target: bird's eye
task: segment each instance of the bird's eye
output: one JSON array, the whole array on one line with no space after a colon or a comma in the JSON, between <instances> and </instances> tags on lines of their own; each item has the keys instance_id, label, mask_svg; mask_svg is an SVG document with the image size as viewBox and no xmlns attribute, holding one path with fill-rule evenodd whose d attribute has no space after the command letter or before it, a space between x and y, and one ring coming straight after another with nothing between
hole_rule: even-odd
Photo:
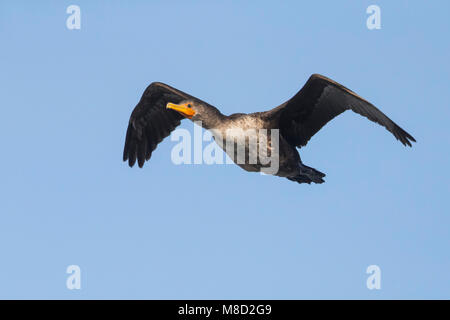
<instances>
[{"instance_id":1,"label":"bird's eye","mask_svg":"<svg viewBox=\"0 0 450 320\"><path fill-rule=\"evenodd\" d=\"M188 104L187 106L188 108L192 108L191 104Z\"/></svg>"}]
</instances>

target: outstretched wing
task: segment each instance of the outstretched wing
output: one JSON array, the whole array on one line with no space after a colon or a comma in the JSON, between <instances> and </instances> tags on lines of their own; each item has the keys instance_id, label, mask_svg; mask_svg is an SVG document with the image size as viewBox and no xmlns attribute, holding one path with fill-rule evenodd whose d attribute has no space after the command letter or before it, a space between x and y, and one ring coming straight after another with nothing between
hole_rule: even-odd
<instances>
[{"instance_id":1,"label":"outstretched wing","mask_svg":"<svg viewBox=\"0 0 450 320\"><path fill-rule=\"evenodd\" d=\"M351 110L383 126L395 136L404 145L411 146L411 141L416 141L413 137L401 128L373 105L347 88L332 80L322 75L313 74L302 88L295 96L285 103L267 112L268 117L278 117L280 132L286 140L298 147L305 146L312 136L316 133L326 124L335 117L347 110Z\"/></svg>"},{"instance_id":2,"label":"outstretched wing","mask_svg":"<svg viewBox=\"0 0 450 320\"><path fill-rule=\"evenodd\" d=\"M130 168L134 165L137 158L139 167L143 167L145 161L150 159L152 153L156 146L176 128L184 117L177 112L166 108L168 102L175 103L179 103L184 100L189 99L199 100L183 92L162 83L154 82L147 87L142 96L139 102L131 114L126 135L123 157L123 161L128 161Z\"/></svg>"}]
</instances>

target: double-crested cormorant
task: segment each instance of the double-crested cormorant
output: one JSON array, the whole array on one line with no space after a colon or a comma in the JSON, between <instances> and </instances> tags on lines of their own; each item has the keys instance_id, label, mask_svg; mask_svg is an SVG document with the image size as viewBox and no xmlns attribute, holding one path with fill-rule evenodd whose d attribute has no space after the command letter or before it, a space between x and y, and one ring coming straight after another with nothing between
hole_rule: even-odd
<instances>
[{"instance_id":1,"label":"double-crested cormorant","mask_svg":"<svg viewBox=\"0 0 450 320\"><path fill-rule=\"evenodd\" d=\"M201 121L203 128L210 130L215 138L219 136L223 139L227 139L227 130L234 128L246 130L251 129L260 130L265 129L278 132L278 160L277 171L271 173L299 183L323 183L324 174L303 164L296 147L300 148L306 145L312 136L333 118L347 110L351 110L383 126L389 131L405 146L411 146L411 141L416 141L413 137L401 128L373 105L350 90L336 82L322 75L313 74L300 91L288 101L269 111L246 114L234 114L226 117L214 106L165 84L156 82L149 85L131 115L127 131L123 156L123 160L128 161L130 168L134 165L137 159L139 167L143 166L145 161L149 160L157 145L177 127L182 119L187 118L193 121ZM244 145L246 156L244 163L236 161L237 139L235 148L231 152L224 143L218 143L230 156L237 164L247 171L261 171L268 166L260 161L249 163L249 139L240 140ZM271 136L264 145L269 155L274 152ZM258 139L258 149L262 146Z\"/></svg>"}]
</instances>

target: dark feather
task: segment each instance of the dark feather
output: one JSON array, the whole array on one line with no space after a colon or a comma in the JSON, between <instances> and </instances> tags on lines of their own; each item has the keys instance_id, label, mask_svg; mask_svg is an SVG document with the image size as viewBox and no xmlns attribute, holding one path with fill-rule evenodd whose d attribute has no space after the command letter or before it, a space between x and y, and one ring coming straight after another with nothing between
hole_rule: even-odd
<instances>
[{"instance_id":1,"label":"dark feather","mask_svg":"<svg viewBox=\"0 0 450 320\"><path fill-rule=\"evenodd\" d=\"M321 75L313 74L303 87L295 96L285 103L267 112L265 116L278 119L280 132L287 141L298 147L305 146L313 135L319 131L323 126L335 117L347 110L351 110L383 126L395 136L402 144L411 146L411 141L416 141L413 137L401 128L376 107L347 88L332 80Z\"/></svg>"},{"instance_id":2,"label":"dark feather","mask_svg":"<svg viewBox=\"0 0 450 320\"><path fill-rule=\"evenodd\" d=\"M202 101L181 91L162 83L154 82L147 87L142 96L139 102L131 114L126 135L123 156L123 161L128 161L130 168L134 165L137 159L139 167L143 166L145 162L151 158L152 153L160 142L170 134L180 123L184 117L174 110L166 109L167 103L179 103L184 100L191 99L203 102Z\"/></svg>"}]
</instances>

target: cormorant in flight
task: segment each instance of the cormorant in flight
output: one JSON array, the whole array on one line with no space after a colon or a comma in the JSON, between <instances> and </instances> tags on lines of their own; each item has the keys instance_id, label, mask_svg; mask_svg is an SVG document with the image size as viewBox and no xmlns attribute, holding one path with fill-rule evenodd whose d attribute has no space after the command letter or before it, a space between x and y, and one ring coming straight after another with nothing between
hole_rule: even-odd
<instances>
[{"instance_id":1,"label":"cormorant in flight","mask_svg":"<svg viewBox=\"0 0 450 320\"><path fill-rule=\"evenodd\" d=\"M335 117L347 110L351 110L383 126L389 131L405 146L411 146L411 142L417 141L372 104L340 84L322 75L313 74L299 92L288 101L269 111L246 114L223 115L217 108L201 100L167 85L162 83L154 82L147 87L140 100L131 115L127 131L123 156L123 160L128 161L130 168L134 165L137 159L139 167L143 166L145 161L149 160L157 145L177 127L182 119L187 118L193 121L201 121L203 128L211 130L216 138L219 134L226 139L227 129L233 128L252 129L278 129L279 136L278 147L279 156L278 171L273 174L300 183L323 183L324 174L303 164L296 147L300 148L306 145L312 136L318 132L323 126ZM265 166L257 160L257 163L236 163L247 171L261 171ZM273 152L270 140L265 146L269 153ZM246 153L249 148L249 141L244 139ZM219 144L225 151L229 153L224 144Z\"/></svg>"}]
</instances>

